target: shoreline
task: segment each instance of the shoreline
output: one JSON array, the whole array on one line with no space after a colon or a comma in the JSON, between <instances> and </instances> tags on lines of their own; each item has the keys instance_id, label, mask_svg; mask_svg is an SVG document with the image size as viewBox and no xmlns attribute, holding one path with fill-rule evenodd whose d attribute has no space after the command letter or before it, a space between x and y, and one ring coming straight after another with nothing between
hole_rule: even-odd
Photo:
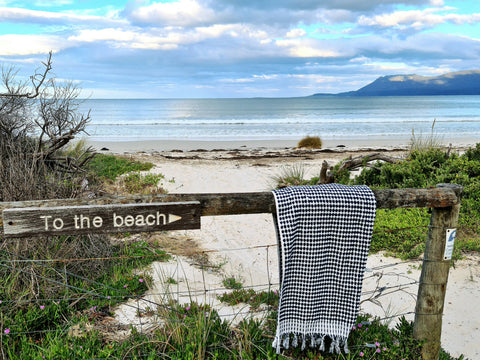
<instances>
[{"instance_id":1,"label":"shoreline","mask_svg":"<svg viewBox=\"0 0 480 360\"><path fill-rule=\"evenodd\" d=\"M197 151L242 150L259 150L263 149L272 150L292 150L296 148L299 140L235 140L231 141L219 140L124 140L120 141L102 140L94 140L85 138L86 143L96 151L101 152L109 152L118 154L144 152L150 153L161 152L183 152ZM321 150L326 151L330 150L335 151L348 151L373 150L377 149L382 150L408 150L411 138L373 138L371 139L353 139L331 140L323 140L323 145ZM480 139L461 137L463 138L452 139L441 141L442 145L447 147L451 144L453 148L458 149L473 147Z\"/></svg>"}]
</instances>

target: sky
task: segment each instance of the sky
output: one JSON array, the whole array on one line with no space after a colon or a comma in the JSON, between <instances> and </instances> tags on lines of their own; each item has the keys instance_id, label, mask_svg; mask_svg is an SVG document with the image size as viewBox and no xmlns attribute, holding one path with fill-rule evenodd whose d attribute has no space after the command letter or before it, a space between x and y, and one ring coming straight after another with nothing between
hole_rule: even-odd
<instances>
[{"instance_id":1,"label":"sky","mask_svg":"<svg viewBox=\"0 0 480 360\"><path fill-rule=\"evenodd\" d=\"M366 85L380 76L399 74L416 74L426 76L480 68L480 0L167 0L159 1L137 0L36 0L30 1L0 0L0 62L4 69L14 65L20 78L33 73L47 58L49 51L53 52L53 71L58 80L68 79L78 84L84 97L97 98L163 98L284 97L306 96L316 93L335 93L354 90Z\"/></svg>"}]
</instances>

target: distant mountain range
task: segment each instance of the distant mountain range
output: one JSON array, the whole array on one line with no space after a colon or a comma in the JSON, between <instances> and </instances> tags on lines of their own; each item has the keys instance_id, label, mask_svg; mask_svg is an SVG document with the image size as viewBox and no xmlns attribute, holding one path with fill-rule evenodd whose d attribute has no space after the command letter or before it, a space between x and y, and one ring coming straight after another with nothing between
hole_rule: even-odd
<instances>
[{"instance_id":1,"label":"distant mountain range","mask_svg":"<svg viewBox=\"0 0 480 360\"><path fill-rule=\"evenodd\" d=\"M313 97L328 96L356 97L367 96L399 96L440 95L480 95L480 70L470 70L466 71L447 73L443 75L432 77L428 77L416 75L393 75L380 77L371 83L355 91L346 92L335 94L328 94L320 93L312 95Z\"/></svg>"}]
</instances>

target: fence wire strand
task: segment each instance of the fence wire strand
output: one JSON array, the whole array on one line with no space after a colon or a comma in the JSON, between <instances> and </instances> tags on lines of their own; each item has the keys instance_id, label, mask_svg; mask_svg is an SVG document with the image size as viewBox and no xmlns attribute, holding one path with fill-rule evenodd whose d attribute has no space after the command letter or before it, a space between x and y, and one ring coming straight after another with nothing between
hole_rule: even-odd
<instances>
[{"instance_id":1,"label":"fence wire strand","mask_svg":"<svg viewBox=\"0 0 480 360\"><path fill-rule=\"evenodd\" d=\"M24 305L31 303L47 303L52 302L57 305L64 301L71 305L83 300L95 298L106 300L113 300L136 311L138 321L121 324L127 326L139 327L138 331L143 332L144 327L149 324L150 316L141 316L144 309L140 306L140 302L154 306L157 310L154 316L159 316L158 308L181 315L179 310L162 302L151 300L157 298L164 299L186 297L194 298L203 294L206 302L208 294L221 294L235 291L224 287L208 288L205 273L205 266L200 266L203 285L203 289L193 289L181 290L178 281L182 271L185 272L180 256L176 256L176 273L177 278L176 291L168 285L168 292L161 292L150 291L141 295L136 295L124 290L115 288L69 271L64 267L62 273L66 281L59 281L42 275L36 274L26 269L15 267L15 264L35 264L46 269L51 269L51 263L62 263L92 261L107 261L114 260L118 261L163 258L165 254L151 254L130 256L42 259L32 259L4 250L0 250L7 256L0 261L0 266L11 271L19 271L31 276L35 276L46 281L63 287L80 295L54 298L37 298L0 301L4 304ZM272 282L270 264L271 248L277 248L279 244L268 244L243 247L202 250L195 253L199 255L244 251L251 251L257 249L266 249L266 262L267 282L259 284L242 286L243 290L267 291L269 295L280 288L280 282ZM373 290L365 290L361 292L361 296L373 296L377 299L419 283L405 275L394 272L390 272L382 276L390 275L413 280L407 283L385 286L378 286ZM269 305L252 310L250 305L245 304L241 309L220 314L221 318L253 317L264 316L272 311L273 307ZM52 329L25 331L0 333L0 338L4 336L32 336L50 333L68 333L71 324L67 322L64 327ZM366 269L364 280L378 277L378 271L383 271L409 262L418 264L418 261L404 261L380 265ZM109 290L117 295L106 296L96 291L88 290L69 284L66 278L74 278L85 282L95 289ZM429 227L427 226L417 226L405 228L376 231L373 234L390 233ZM406 312L395 315L383 317L376 320L381 321L412 314L415 312ZM182 318L168 320L183 323ZM135 305L121 300L135 300ZM102 313L93 308L89 310L93 313ZM132 357L139 357L138 353ZM124 356L126 360L130 356ZM228 308L228 304L223 306Z\"/></svg>"}]
</instances>

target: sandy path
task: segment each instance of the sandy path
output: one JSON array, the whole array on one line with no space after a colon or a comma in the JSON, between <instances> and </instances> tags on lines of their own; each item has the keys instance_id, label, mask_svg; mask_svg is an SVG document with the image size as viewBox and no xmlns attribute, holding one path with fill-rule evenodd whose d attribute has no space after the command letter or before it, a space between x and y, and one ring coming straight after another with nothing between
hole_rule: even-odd
<instances>
[{"instance_id":1,"label":"sandy path","mask_svg":"<svg viewBox=\"0 0 480 360\"><path fill-rule=\"evenodd\" d=\"M175 179L175 183L166 183L165 187L172 193L239 192L264 191L271 189L272 177L279 174L284 167L301 166L307 176L318 175L322 161L327 160L332 163L350 155L355 156L361 153L307 153L293 157L289 156L266 156L264 151L257 156L249 157L253 152L229 152L137 154L136 158L153 162L156 166L152 171L164 174L167 179ZM220 251L210 254L213 263L223 264L221 268L222 275L209 273L204 283L205 274L195 274L195 270L182 270L184 278L199 282L199 287L205 287L205 282L213 289L221 287L222 276L234 276L241 279L244 285L256 286L278 283L277 252L275 246L241 250L233 250L263 245L274 245L276 241L272 218L270 214L209 217L202 218L202 230L176 232L176 235L194 238L205 249ZM451 269L445 304L442 337L442 346L454 356L465 355L471 359L480 358L480 312L475 311L473 307L480 295L480 257L471 255L467 260L460 261ZM416 282L419 278L421 261L404 262L378 254L369 256L365 278L362 311L382 318L405 313L408 320L412 320L417 290ZM385 296L378 298L382 306L367 300L377 286L386 286ZM178 263L170 270L169 276L179 276ZM402 152L392 152L392 156L400 156ZM167 270L155 270L165 276ZM182 268L188 267L184 261ZM386 322L393 321L387 317ZM214 296L209 299L214 302Z\"/></svg>"}]
</instances>

